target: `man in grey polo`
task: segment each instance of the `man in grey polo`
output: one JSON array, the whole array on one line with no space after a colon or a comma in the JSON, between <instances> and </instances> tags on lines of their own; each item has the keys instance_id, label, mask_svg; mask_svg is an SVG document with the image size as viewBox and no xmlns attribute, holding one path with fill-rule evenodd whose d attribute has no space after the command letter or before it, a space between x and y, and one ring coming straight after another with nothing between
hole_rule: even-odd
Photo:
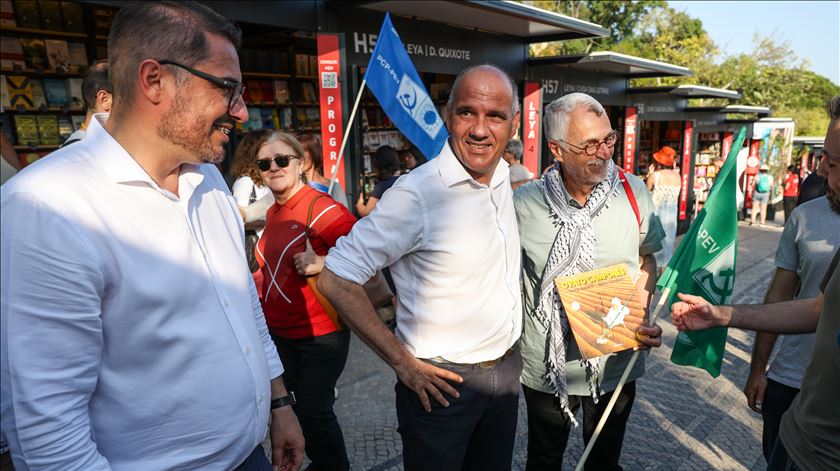
<instances>
[{"instance_id":1,"label":"man in grey polo","mask_svg":"<svg viewBox=\"0 0 840 471\"><path fill-rule=\"evenodd\" d=\"M574 93L555 100L545 110L546 137L556 164L544 176L517 189L514 198L523 253L525 291L522 348L523 366L522 381L528 410L528 449L527 470L560 470L571 424L578 409L583 405L584 439L587 443L631 355L630 351L582 362L553 283L557 276L575 274L620 263L625 264L634 280L644 306L648 306L655 282L656 264L653 254L661 248L664 231L653 210L652 200L643 182L635 176L623 174L611 160L617 137L602 106L588 94ZM607 423L586 464L586 470L621 469L618 464L626 424L635 396L635 380L645 372L642 356L632 370ZM648 346L660 346L661 328L654 326L640 328Z\"/></svg>"}]
</instances>

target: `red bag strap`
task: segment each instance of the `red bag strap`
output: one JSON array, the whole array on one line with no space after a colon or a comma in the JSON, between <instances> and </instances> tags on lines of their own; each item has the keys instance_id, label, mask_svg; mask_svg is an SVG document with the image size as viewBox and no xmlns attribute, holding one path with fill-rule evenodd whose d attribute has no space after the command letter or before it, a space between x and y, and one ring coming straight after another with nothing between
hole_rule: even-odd
<instances>
[{"instance_id":1,"label":"red bag strap","mask_svg":"<svg viewBox=\"0 0 840 471\"><path fill-rule=\"evenodd\" d=\"M630 184L626 177L625 173L622 169L618 168L619 179L623 186L629 202L634 212L640 231L641 229L641 219L637 201Z\"/></svg>"}]
</instances>

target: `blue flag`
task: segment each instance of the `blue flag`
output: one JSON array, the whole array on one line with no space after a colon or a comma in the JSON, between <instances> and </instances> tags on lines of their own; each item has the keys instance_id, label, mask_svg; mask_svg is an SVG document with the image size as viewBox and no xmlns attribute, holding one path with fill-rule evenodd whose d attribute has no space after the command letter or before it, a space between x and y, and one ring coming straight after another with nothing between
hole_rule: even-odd
<instances>
[{"instance_id":1,"label":"blue flag","mask_svg":"<svg viewBox=\"0 0 840 471\"><path fill-rule=\"evenodd\" d=\"M387 115L400 131L430 159L438 154L448 138L448 133L434 105L390 20L390 15L386 14L364 77L367 85L377 99Z\"/></svg>"}]
</instances>

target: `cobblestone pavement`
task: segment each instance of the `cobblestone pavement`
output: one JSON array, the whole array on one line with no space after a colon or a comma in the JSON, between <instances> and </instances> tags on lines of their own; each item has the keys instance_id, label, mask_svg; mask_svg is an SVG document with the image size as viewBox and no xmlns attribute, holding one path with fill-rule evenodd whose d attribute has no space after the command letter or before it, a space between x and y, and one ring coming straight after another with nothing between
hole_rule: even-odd
<instances>
[{"instance_id":1,"label":"cobblestone pavement","mask_svg":"<svg viewBox=\"0 0 840 471\"><path fill-rule=\"evenodd\" d=\"M760 441L761 417L749 410L741 390L748 372L752 335L742 331L730 330L721 376L715 379L699 369L675 366L668 360L677 333L664 313L658 324L664 329L663 347L652 352L647 359L647 373L637 383L636 401L630 418L621 461L626 470L764 470ZM340 396L336 404L336 411L344 431L348 452L353 470L402 470L401 444L394 405L395 373L354 335L347 366L338 384ZM761 303L774 269L773 255L781 233L781 225L770 223L762 228L740 225L734 303ZM513 465L513 470L523 470L526 458L527 432L524 397L520 396L520 409ZM583 449L580 430L573 430L567 449L564 468L573 469Z\"/></svg>"}]
</instances>

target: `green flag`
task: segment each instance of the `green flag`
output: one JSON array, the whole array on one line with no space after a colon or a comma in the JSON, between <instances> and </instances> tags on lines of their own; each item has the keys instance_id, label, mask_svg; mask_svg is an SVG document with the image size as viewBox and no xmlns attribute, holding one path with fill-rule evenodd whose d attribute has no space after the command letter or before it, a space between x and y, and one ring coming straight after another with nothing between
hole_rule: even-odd
<instances>
[{"instance_id":1,"label":"green flag","mask_svg":"<svg viewBox=\"0 0 840 471\"><path fill-rule=\"evenodd\" d=\"M703 207L685 235L657 284L661 289L670 288L669 298L665 305L670 306L673 302L677 292L701 296L714 305L724 304L731 300L735 277L735 265L737 249L737 238L736 167L737 155L745 139L746 129L742 127ZM722 327L694 332L679 332L671 357L672 362L679 365L689 365L704 369L716 378L720 373L728 329Z\"/></svg>"}]
</instances>

